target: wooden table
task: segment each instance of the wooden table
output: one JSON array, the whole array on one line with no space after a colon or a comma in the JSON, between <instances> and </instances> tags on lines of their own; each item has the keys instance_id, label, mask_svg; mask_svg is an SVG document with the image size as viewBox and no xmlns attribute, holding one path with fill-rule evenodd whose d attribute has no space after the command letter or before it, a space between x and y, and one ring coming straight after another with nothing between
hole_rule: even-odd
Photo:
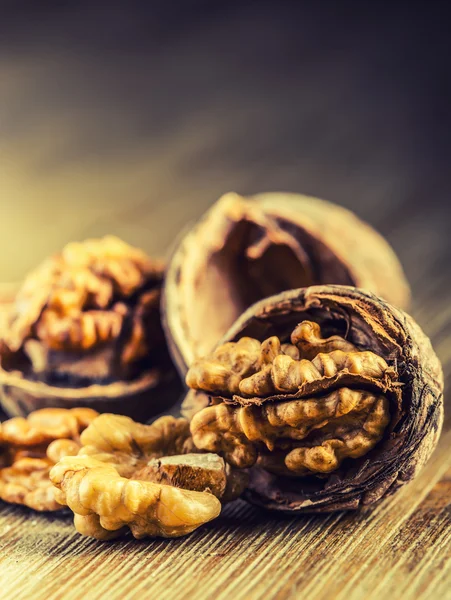
<instances>
[{"instance_id":1,"label":"wooden table","mask_svg":"<svg viewBox=\"0 0 451 600\"><path fill-rule=\"evenodd\" d=\"M52 8L51 3L30 4L25 15L11 7L0 18L0 206L0 277L4 282L20 279L29 268L70 240L112 232L154 253L165 253L180 230L225 191L253 192L277 189L300 191L324 197L353 209L387 236L403 262L414 292L413 313L429 335L443 363L448 386L451 374L450 196L449 147L449 55L438 2L432 9L425 4L411 11L405 5L282 3L190 3L161 3L151 15L134 2L97 7L86 1ZM265 513L240 501L224 509L221 518L184 539L99 543L75 535L69 517L37 514L4 504L0 505L0 598L24 599L179 598L227 600L295 598L353 600L364 598L451 599L451 420L447 417L439 447L418 479L371 512L292 518Z\"/></svg>"}]
</instances>

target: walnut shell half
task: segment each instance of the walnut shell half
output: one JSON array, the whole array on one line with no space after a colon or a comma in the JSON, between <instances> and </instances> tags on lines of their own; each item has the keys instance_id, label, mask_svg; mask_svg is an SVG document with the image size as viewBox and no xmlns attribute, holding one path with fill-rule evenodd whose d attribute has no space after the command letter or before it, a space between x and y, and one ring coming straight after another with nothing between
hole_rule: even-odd
<instances>
[{"instance_id":1,"label":"walnut shell half","mask_svg":"<svg viewBox=\"0 0 451 600\"><path fill-rule=\"evenodd\" d=\"M208 353L245 309L258 300L286 290L320 284L334 284L351 285L370 290L395 305L404 308L409 302L409 288L398 260L388 243L373 229L348 210L329 202L306 196L284 193L266 193L245 198L230 192L222 197L182 239L175 250L167 270L163 302L164 323L170 343L170 349L181 373L185 374L187 369L195 359Z\"/></svg>"},{"instance_id":2,"label":"walnut shell half","mask_svg":"<svg viewBox=\"0 0 451 600\"><path fill-rule=\"evenodd\" d=\"M246 497L251 502L276 510L314 512L354 509L377 502L413 478L429 458L438 440L443 420L443 372L429 340L410 316L369 292L346 286L329 285L305 288L284 292L254 304L235 322L212 353L194 363L187 374L192 412L200 408L191 421L192 440L200 450L218 452L234 467L250 469L250 481ZM210 406L203 408L206 396L210 398Z\"/></svg>"},{"instance_id":3,"label":"walnut shell half","mask_svg":"<svg viewBox=\"0 0 451 600\"><path fill-rule=\"evenodd\" d=\"M25 415L35 410L47 407L71 408L78 406L89 406L101 412L117 412L144 420L162 411L177 399L180 385L166 346L160 318L160 300L164 269L163 263L149 258L145 253L112 236L66 245L61 252L47 259L28 275L5 310L0 312L0 402L9 415Z\"/></svg>"}]
</instances>

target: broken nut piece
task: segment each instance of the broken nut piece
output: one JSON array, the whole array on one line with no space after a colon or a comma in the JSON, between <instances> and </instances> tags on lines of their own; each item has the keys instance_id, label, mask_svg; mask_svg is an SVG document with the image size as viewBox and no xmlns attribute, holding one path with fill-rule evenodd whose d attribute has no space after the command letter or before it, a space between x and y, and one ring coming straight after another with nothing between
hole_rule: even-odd
<instances>
[{"instance_id":1,"label":"broken nut piece","mask_svg":"<svg viewBox=\"0 0 451 600\"><path fill-rule=\"evenodd\" d=\"M123 534L128 527L136 538L151 536L175 537L186 534L219 515L221 503L237 497L244 490L247 475L235 474L218 455L206 454L193 454L196 450L191 437L189 423L186 419L166 416L160 418L150 425L141 425L122 415L102 414L81 435L82 446L77 457L66 457L51 470L50 478L60 491L58 499L75 513L75 526L80 533L101 539L110 539Z\"/></svg>"},{"instance_id":2,"label":"broken nut piece","mask_svg":"<svg viewBox=\"0 0 451 600\"><path fill-rule=\"evenodd\" d=\"M208 454L189 454L178 456L170 456L152 460L134 475L133 479L155 482L195 491L209 491L224 503L234 500L241 495L247 485L247 473L233 468L226 464L222 458L216 454L206 453Z\"/></svg>"},{"instance_id":3,"label":"broken nut piece","mask_svg":"<svg viewBox=\"0 0 451 600\"><path fill-rule=\"evenodd\" d=\"M3 459L0 471L0 498L5 502L23 505L37 511L56 511L62 508L55 496L56 491L49 478L50 469L65 456L75 456L81 447L80 434L99 413L87 408L80 408L68 410L54 408L41 410L31 414L27 419L15 418L0 424L0 441Z\"/></svg>"},{"instance_id":4,"label":"broken nut piece","mask_svg":"<svg viewBox=\"0 0 451 600\"><path fill-rule=\"evenodd\" d=\"M221 510L221 503L213 494L176 488L169 485L162 485L141 480L132 480L120 476L115 466L88 456L66 457L53 467L50 476L54 484L63 492L66 503L76 515L74 522L79 533L100 539L110 539L124 533L124 527L129 527L135 538L140 539L148 536L177 537L185 535L218 516Z\"/></svg>"},{"instance_id":5,"label":"broken nut piece","mask_svg":"<svg viewBox=\"0 0 451 600\"><path fill-rule=\"evenodd\" d=\"M48 444L54 440L65 438L70 438L74 440L78 440L82 431L99 415L94 409L80 407L72 409L52 408L42 409L29 414L27 418L19 417L12 418L1 424L0 429L1 438L4 443L19 447L23 446L28 447L43 444Z\"/></svg>"}]
</instances>

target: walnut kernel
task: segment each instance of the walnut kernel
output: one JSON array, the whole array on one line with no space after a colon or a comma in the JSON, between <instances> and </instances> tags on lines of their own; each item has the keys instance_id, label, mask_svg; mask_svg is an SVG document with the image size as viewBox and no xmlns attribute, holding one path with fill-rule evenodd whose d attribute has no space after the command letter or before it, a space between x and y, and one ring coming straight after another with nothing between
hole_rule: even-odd
<instances>
[{"instance_id":1,"label":"walnut kernel","mask_svg":"<svg viewBox=\"0 0 451 600\"><path fill-rule=\"evenodd\" d=\"M41 410L31 414L27 419L15 418L0 424L0 441L3 451L3 460L0 472L0 498L5 502L24 505L37 511L56 511L62 508L55 498L56 491L49 478L50 469L60 460L66 456L75 456L81 447L80 434L98 414L91 409L79 408L68 410L54 408Z\"/></svg>"},{"instance_id":2,"label":"walnut kernel","mask_svg":"<svg viewBox=\"0 0 451 600\"><path fill-rule=\"evenodd\" d=\"M363 457L380 441L390 420L389 400L381 393L396 384L397 372L383 358L370 351L362 351L341 336L322 337L319 324L309 321L302 321L291 332L290 344L284 344L274 335L261 342L245 336L236 342L227 342L217 348L211 355L196 361L189 370L185 381L192 389L211 394L224 400L200 411L193 418L191 425L193 440L198 448L219 453L234 467L248 468L258 464L273 472L300 475L329 473L339 468L344 459ZM364 391L367 385L379 386L379 393ZM352 383L357 387L352 389L346 386Z\"/></svg>"},{"instance_id":3,"label":"walnut kernel","mask_svg":"<svg viewBox=\"0 0 451 600\"><path fill-rule=\"evenodd\" d=\"M58 499L75 513L75 526L80 533L101 539L109 539L123 534L128 527L136 538L151 536L175 537L186 534L219 515L221 504L217 497L231 499L232 492L237 498L245 483L241 476L234 477L221 458L210 455L191 454L195 450L187 420L166 416L160 418L150 425L141 425L124 416L102 414L81 435L82 446L77 457L66 457L51 470L50 478L60 491Z\"/></svg>"}]
</instances>

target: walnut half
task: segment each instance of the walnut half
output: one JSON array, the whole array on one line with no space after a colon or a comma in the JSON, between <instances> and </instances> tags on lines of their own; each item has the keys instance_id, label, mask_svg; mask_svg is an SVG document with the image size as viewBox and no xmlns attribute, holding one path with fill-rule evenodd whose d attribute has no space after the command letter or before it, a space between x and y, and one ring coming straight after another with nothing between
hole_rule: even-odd
<instances>
[{"instance_id":1,"label":"walnut half","mask_svg":"<svg viewBox=\"0 0 451 600\"><path fill-rule=\"evenodd\" d=\"M0 347L0 401L9 415L25 415L34 410L48 406L91 406L102 412L120 412L145 420L153 414L162 412L164 399L171 403L170 392L177 387L175 372L169 357L160 320L160 302L164 265L161 261L151 259L142 251L113 236L67 244L61 252L47 259L26 277L9 309Z\"/></svg>"},{"instance_id":2,"label":"walnut half","mask_svg":"<svg viewBox=\"0 0 451 600\"><path fill-rule=\"evenodd\" d=\"M98 414L91 409L81 408L69 410L53 408L40 410L30 414L28 418L13 418L0 425L0 455L3 459L0 471L0 498L5 502L24 505L37 511L56 511L62 508L55 498L55 489L49 479L50 469L63 457L76 455L81 447L80 434Z\"/></svg>"},{"instance_id":3,"label":"walnut half","mask_svg":"<svg viewBox=\"0 0 451 600\"><path fill-rule=\"evenodd\" d=\"M168 416L161 417L150 425L139 424L124 416L105 414L96 418L81 436L82 447L77 457L66 457L51 470L50 477L59 490L58 499L75 513L74 523L80 533L101 539L110 539L124 533L128 527L136 538L151 536L175 537L187 534L219 515L222 502L238 496L244 488L247 478L232 473L220 457L209 454L195 454L188 421Z\"/></svg>"},{"instance_id":4,"label":"walnut half","mask_svg":"<svg viewBox=\"0 0 451 600\"><path fill-rule=\"evenodd\" d=\"M333 283L367 289L403 308L409 304L409 289L397 257L387 243L379 234L349 211L332 203L298 194L278 193L266 193L245 197L235 193L228 193L218 200L180 240L173 252L166 272L162 307L168 342L174 358L183 376L196 359L211 352L233 324L247 308L259 300L290 289Z\"/></svg>"},{"instance_id":5,"label":"walnut half","mask_svg":"<svg viewBox=\"0 0 451 600\"><path fill-rule=\"evenodd\" d=\"M131 480L120 476L116 468L112 465L88 456L66 457L52 469L50 476L53 482L62 492L58 499L64 501L75 514L74 525L80 533L101 539L110 539L124 533L124 529L127 525L136 539L150 536L177 537L188 534L201 525L217 517L221 510L221 504L215 496L207 492L190 491L166 485L162 485L141 480Z\"/></svg>"},{"instance_id":6,"label":"walnut half","mask_svg":"<svg viewBox=\"0 0 451 600\"><path fill-rule=\"evenodd\" d=\"M250 484L245 496L252 501L279 510L324 511L352 508L376 502L414 477L431 453L438 439L443 418L443 377L440 364L424 334L409 316L368 292L345 286L312 286L272 296L253 305L237 320L213 352L193 362L185 380L191 389L185 407L192 415L191 430L195 446L204 451L217 452L233 467L250 469Z\"/></svg>"}]
</instances>

